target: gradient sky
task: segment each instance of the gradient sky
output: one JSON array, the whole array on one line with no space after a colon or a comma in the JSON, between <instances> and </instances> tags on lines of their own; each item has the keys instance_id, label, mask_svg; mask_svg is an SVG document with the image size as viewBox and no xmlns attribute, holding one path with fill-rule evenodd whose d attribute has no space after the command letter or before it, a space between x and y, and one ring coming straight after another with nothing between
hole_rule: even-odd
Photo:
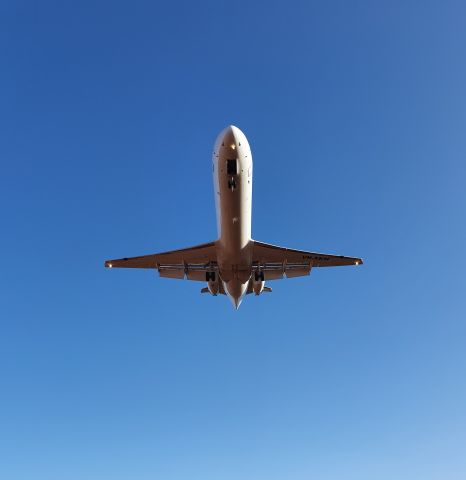
<instances>
[{"instance_id":1,"label":"gradient sky","mask_svg":"<svg viewBox=\"0 0 466 480\"><path fill-rule=\"evenodd\" d=\"M5 1L0 3L0 190L2 263L0 279L0 478L11 480L282 480L464 479L466 474L466 261L463 252L466 240L466 7L462 1L199 2ZM259 240L295 248L364 257L364 267L314 270L310 277L272 282L273 294L246 298L237 313L226 298L200 295L201 283L160 279L152 271L105 270L103 259L154 253L216 239L211 171L211 150L217 133L228 124L238 125L249 138L254 159L253 236Z\"/></svg>"}]
</instances>

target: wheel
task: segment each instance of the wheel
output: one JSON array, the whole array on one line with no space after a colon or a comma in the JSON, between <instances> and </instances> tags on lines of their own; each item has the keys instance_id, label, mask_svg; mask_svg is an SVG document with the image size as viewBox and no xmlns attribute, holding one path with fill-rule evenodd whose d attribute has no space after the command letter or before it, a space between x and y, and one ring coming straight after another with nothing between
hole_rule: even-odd
<instances>
[{"instance_id":1,"label":"wheel","mask_svg":"<svg viewBox=\"0 0 466 480\"><path fill-rule=\"evenodd\" d=\"M262 271L256 271L255 274L255 281L264 281L264 272Z\"/></svg>"}]
</instances>

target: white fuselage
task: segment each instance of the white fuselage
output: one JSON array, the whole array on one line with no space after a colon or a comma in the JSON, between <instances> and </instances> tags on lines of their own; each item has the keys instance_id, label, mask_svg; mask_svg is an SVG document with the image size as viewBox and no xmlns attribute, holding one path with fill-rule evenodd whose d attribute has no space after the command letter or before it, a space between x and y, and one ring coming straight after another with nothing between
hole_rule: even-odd
<instances>
[{"instance_id":1,"label":"white fuselage","mask_svg":"<svg viewBox=\"0 0 466 480\"><path fill-rule=\"evenodd\" d=\"M220 278L226 293L232 300L237 307L246 293L252 270L252 252L251 231L253 163L249 144L244 134L237 127L229 126L220 133L215 143L213 154L213 177L218 231L217 252L217 259Z\"/></svg>"}]
</instances>

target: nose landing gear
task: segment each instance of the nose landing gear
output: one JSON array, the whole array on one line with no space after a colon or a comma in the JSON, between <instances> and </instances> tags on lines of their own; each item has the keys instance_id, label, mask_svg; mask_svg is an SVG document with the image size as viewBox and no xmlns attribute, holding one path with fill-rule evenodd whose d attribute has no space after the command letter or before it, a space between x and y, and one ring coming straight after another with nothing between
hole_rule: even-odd
<instances>
[{"instance_id":1,"label":"nose landing gear","mask_svg":"<svg viewBox=\"0 0 466 480\"><path fill-rule=\"evenodd\" d=\"M237 187L237 183L233 176L228 181L228 188L233 192Z\"/></svg>"}]
</instances>

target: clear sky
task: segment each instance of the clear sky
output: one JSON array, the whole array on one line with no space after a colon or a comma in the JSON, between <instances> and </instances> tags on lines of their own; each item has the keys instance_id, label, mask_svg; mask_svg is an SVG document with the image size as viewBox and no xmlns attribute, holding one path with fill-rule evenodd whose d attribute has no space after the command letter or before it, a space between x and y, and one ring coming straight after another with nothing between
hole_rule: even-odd
<instances>
[{"instance_id":1,"label":"clear sky","mask_svg":"<svg viewBox=\"0 0 466 480\"><path fill-rule=\"evenodd\" d=\"M466 222L466 7L462 1L199 2L5 1L0 3L0 189L2 265L0 271L0 478L7 480L219 480L464 479L466 474ZM211 149L217 133L228 124L238 125L249 138L254 159L253 236L258 240L301 249L357 256L365 259L363 267L314 270L310 277L272 282L273 294L247 298L236 313L227 298L199 294L201 283L161 279L151 271L104 270L104 259L152 253L215 240L216 230L211 173Z\"/></svg>"}]
</instances>

